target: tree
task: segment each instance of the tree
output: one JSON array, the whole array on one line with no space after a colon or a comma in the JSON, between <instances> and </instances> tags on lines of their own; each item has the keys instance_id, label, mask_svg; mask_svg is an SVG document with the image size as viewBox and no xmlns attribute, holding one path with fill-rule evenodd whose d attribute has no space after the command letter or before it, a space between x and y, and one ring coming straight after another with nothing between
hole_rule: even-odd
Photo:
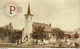
<instances>
[{"instance_id":1,"label":"tree","mask_svg":"<svg viewBox=\"0 0 80 49\"><path fill-rule=\"evenodd\" d=\"M79 35L77 31L76 31L74 35L74 38L77 39L79 38Z\"/></svg>"},{"instance_id":2,"label":"tree","mask_svg":"<svg viewBox=\"0 0 80 49\"><path fill-rule=\"evenodd\" d=\"M64 31L63 31L59 28L53 28L52 31L52 36L54 37L55 35L57 41L59 39L64 39Z\"/></svg>"},{"instance_id":3,"label":"tree","mask_svg":"<svg viewBox=\"0 0 80 49\"><path fill-rule=\"evenodd\" d=\"M45 30L45 27L39 26L37 27L35 27L33 33L31 35L33 39L36 39L36 43L37 45L39 39L40 40L43 42L44 39L48 39L48 34L46 34L44 28Z\"/></svg>"},{"instance_id":4,"label":"tree","mask_svg":"<svg viewBox=\"0 0 80 49\"><path fill-rule=\"evenodd\" d=\"M2 40L6 38L6 37L9 38L11 33L11 30L9 29L3 28L5 27L0 27L0 37Z\"/></svg>"},{"instance_id":5,"label":"tree","mask_svg":"<svg viewBox=\"0 0 80 49\"><path fill-rule=\"evenodd\" d=\"M11 43L13 43L18 42L19 38L20 40L22 36L22 31L18 31L14 30L12 33L12 35L11 33L9 39Z\"/></svg>"},{"instance_id":6,"label":"tree","mask_svg":"<svg viewBox=\"0 0 80 49\"><path fill-rule=\"evenodd\" d=\"M77 49L79 46L79 45L76 41L75 46Z\"/></svg>"},{"instance_id":7,"label":"tree","mask_svg":"<svg viewBox=\"0 0 80 49\"><path fill-rule=\"evenodd\" d=\"M11 29L3 28L5 27L0 27L0 37L3 41L5 38L9 38L8 39L11 43L15 43L17 39L17 42L20 38L21 40L22 35L22 31L18 30L20 31L14 30L13 32Z\"/></svg>"},{"instance_id":8,"label":"tree","mask_svg":"<svg viewBox=\"0 0 80 49\"><path fill-rule=\"evenodd\" d=\"M77 39L79 38L79 35L77 31L76 31L74 35L74 38ZM79 45L76 41L75 43L75 47L78 48L79 46Z\"/></svg>"}]
</instances>

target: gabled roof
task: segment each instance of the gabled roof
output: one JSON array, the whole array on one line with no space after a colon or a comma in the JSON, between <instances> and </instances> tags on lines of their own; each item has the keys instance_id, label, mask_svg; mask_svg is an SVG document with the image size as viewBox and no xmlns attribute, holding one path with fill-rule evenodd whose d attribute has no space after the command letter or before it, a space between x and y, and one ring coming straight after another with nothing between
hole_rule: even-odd
<instances>
[{"instance_id":1,"label":"gabled roof","mask_svg":"<svg viewBox=\"0 0 80 49\"><path fill-rule=\"evenodd\" d=\"M45 29L43 30L47 31L51 31L51 29L52 29L50 25L43 23L33 22L33 29L35 27L42 26L40 27L45 27Z\"/></svg>"}]
</instances>

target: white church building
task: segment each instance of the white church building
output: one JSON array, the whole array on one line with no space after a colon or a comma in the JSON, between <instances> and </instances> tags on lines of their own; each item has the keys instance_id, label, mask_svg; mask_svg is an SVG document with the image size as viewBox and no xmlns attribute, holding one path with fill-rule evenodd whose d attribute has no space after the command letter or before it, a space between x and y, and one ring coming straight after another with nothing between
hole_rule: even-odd
<instances>
[{"instance_id":1,"label":"white church building","mask_svg":"<svg viewBox=\"0 0 80 49\"><path fill-rule=\"evenodd\" d=\"M23 42L25 46L26 45L29 44L27 45L32 44L33 40L31 37L32 36L30 36L34 29L34 27L43 26L45 26L45 30L46 32L50 32L52 28L51 29L51 24L47 24L43 23L33 22L32 19L33 15L31 14L30 5L29 3L28 6L27 14L23 15L26 17L24 17L25 19L25 23L24 21L25 25L22 31L22 44Z\"/></svg>"},{"instance_id":2,"label":"white church building","mask_svg":"<svg viewBox=\"0 0 80 49\"><path fill-rule=\"evenodd\" d=\"M22 32L22 43L29 44L31 44L32 38L31 40L30 34L31 34L33 30L32 29L32 24L33 24L32 20L32 16L33 16L30 11L30 4L28 4L28 9L27 14L24 15L25 17L24 16L25 20L25 26Z\"/></svg>"}]
</instances>

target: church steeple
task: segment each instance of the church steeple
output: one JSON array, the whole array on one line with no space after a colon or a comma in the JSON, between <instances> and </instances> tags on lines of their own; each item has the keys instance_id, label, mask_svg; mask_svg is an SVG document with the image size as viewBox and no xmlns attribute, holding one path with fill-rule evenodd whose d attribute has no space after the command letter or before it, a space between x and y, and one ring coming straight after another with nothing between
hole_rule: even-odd
<instances>
[{"instance_id":1,"label":"church steeple","mask_svg":"<svg viewBox=\"0 0 80 49\"><path fill-rule=\"evenodd\" d=\"M27 14L31 14L30 7L30 1L28 4L28 9Z\"/></svg>"},{"instance_id":2,"label":"church steeple","mask_svg":"<svg viewBox=\"0 0 80 49\"><path fill-rule=\"evenodd\" d=\"M27 14L26 13L24 18L25 18L25 26L22 34L22 42L26 42L26 44L31 44L32 41L31 36L30 36L33 30L33 27L32 28L33 20L32 20L32 16L34 16L31 14L31 10L30 10L30 3L28 3L28 10L27 10ZM27 41L27 42L26 42Z\"/></svg>"},{"instance_id":3,"label":"church steeple","mask_svg":"<svg viewBox=\"0 0 80 49\"><path fill-rule=\"evenodd\" d=\"M29 1L28 3L28 7L27 14L24 15L26 16L34 16L31 14L30 3Z\"/></svg>"}]
</instances>

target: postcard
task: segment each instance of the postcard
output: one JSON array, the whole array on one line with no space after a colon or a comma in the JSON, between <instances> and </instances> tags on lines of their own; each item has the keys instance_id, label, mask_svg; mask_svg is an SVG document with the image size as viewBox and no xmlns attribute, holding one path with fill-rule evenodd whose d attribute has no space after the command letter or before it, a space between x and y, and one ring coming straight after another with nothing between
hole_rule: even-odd
<instances>
[{"instance_id":1,"label":"postcard","mask_svg":"<svg viewBox=\"0 0 80 49\"><path fill-rule=\"evenodd\" d=\"M80 0L0 0L0 48L80 48L80 21L79 23L80 19Z\"/></svg>"}]
</instances>

